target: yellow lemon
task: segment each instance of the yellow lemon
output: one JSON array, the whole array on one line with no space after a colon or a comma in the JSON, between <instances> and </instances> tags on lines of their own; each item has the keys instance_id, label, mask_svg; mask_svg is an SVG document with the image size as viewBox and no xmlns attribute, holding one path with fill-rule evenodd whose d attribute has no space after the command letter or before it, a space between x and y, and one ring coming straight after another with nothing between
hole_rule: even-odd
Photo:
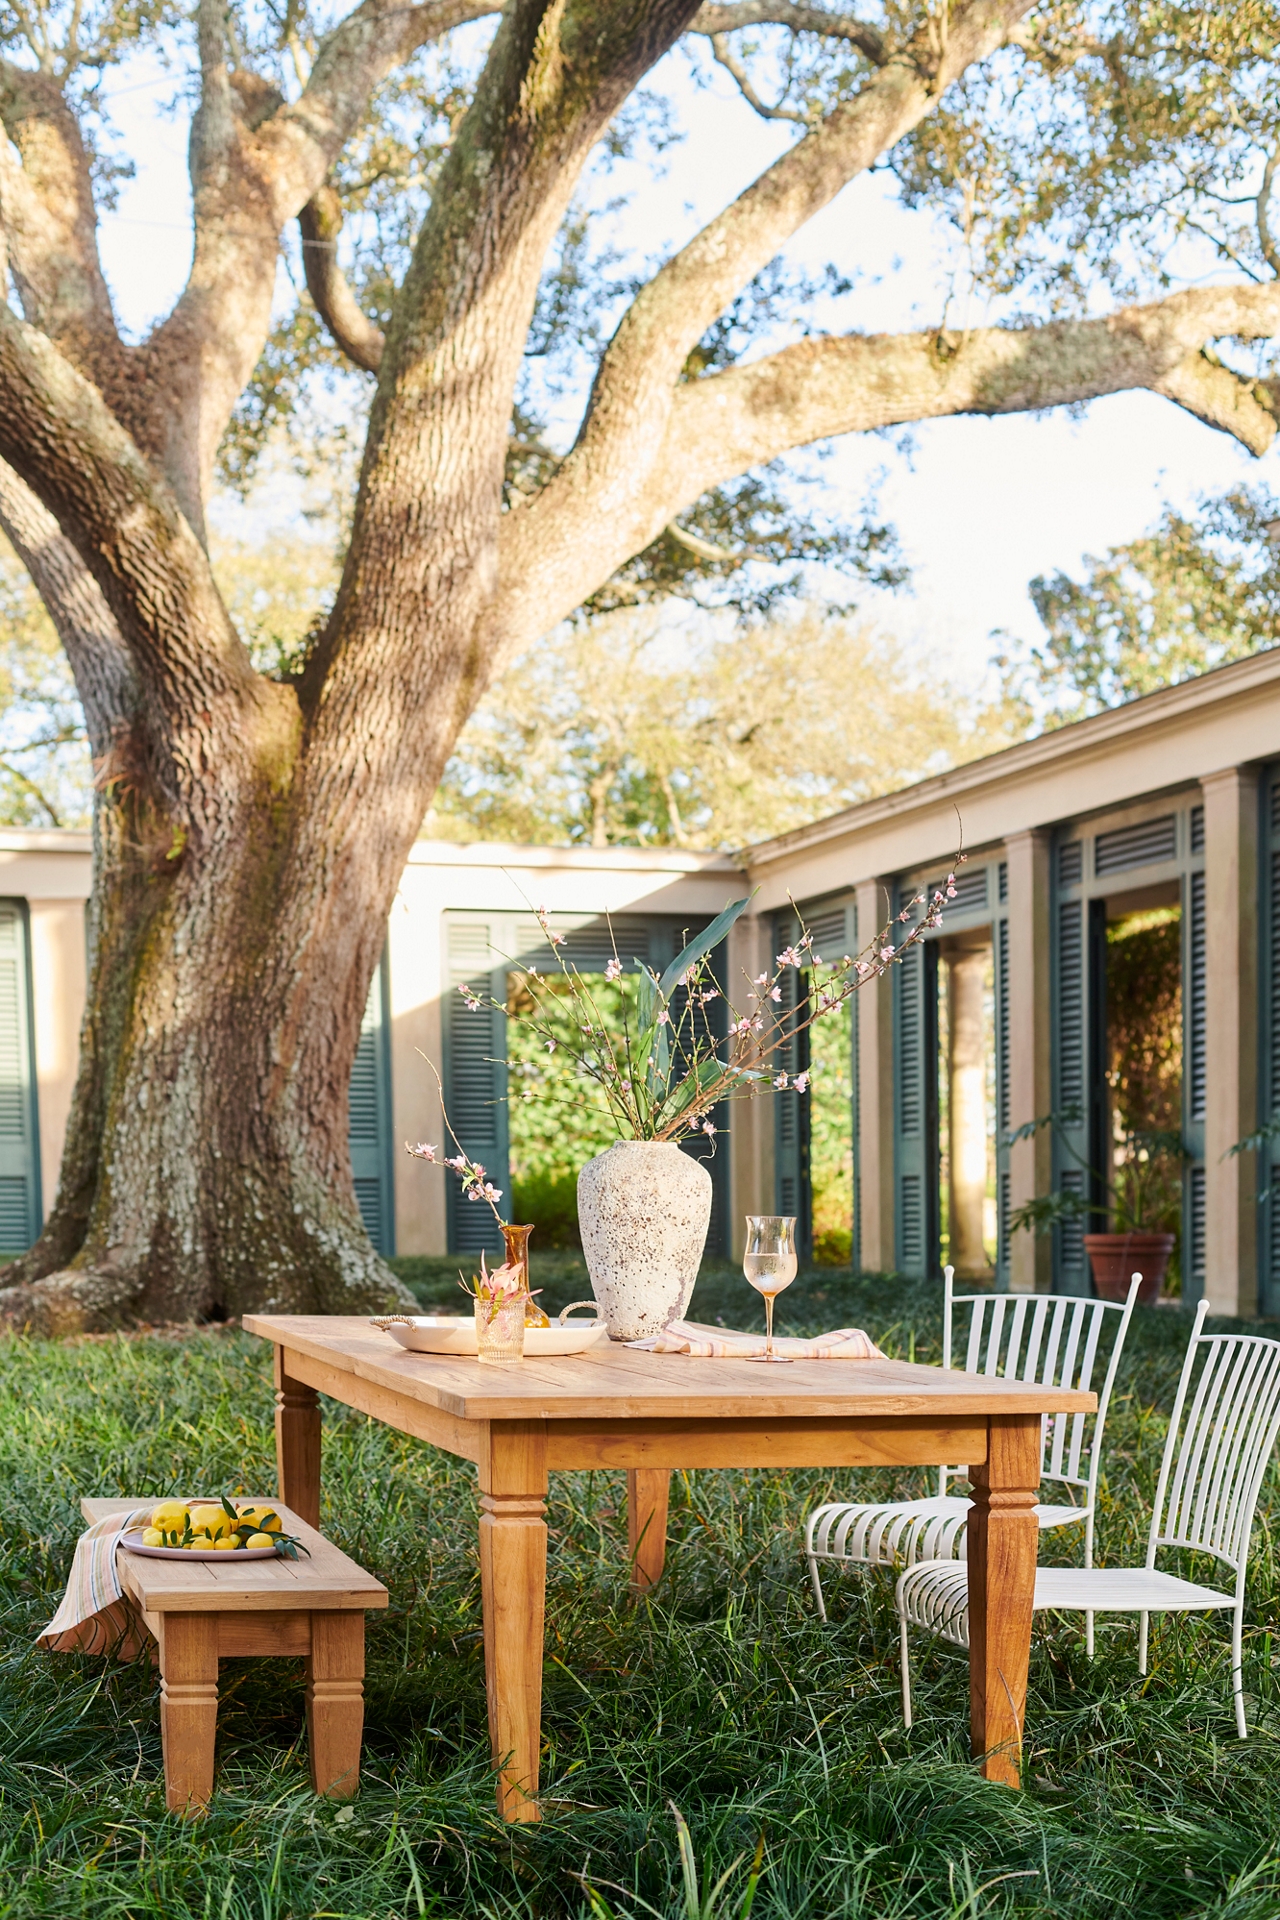
<instances>
[{"instance_id":1,"label":"yellow lemon","mask_svg":"<svg viewBox=\"0 0 1280 1920\"><path fill-rule=\"evenodd\" d=\"M153 1526L145 1529L142 1534L142 1544L151 1547L159 1547L165 1544L163 1531Z\"/></svg>"},{"instance_id":2,"label":"yellow lemon","mask_svg":"<svg viewBox=\"0 0 1280 1920\"><path fill-rule=\"evenodd\" d=\"M237 1539L233 1536L223 1536L214 1540L212 1544L215 1550L236 1550L239 1544Z\"/></svg>"},{"instance_id":3,"label":"yellow lemon","mask_svg":"<svg viewBox=\"0 0 1280 1920\"><path fill-rule=\"evenodd\" d=\"M234 1523L220 1505L207 1504L193 1507L190 1512L190 1521L193 1533L203 1535L215 1540L230 1531Z\"/></svg>"},{"instance_id":4,"label":"yellow lemon","mask_svg":"<svg viewBox=\"0 0 1280 1920\"><path fill-rule=\"evenodd\" d=\"M274 1510L266 1506L247 1506L238 1509L240 1521L251 1525L261 1532L279 1532L283 1530L281 1521Z\"/></svg>"},{"instance_id":5,"label":"yellow lemon","mask_svg":"<svg viewBox=\"0 0 1280 1920\"><path fill-rule=\"evenodd\" d=\"M261 1549L270 1547L275 1548L276 1540L271 1534L264 1532L258 1532L251 1535L245 1543L247 1549Z\"/></svg>"},{"instance_id":6,"label":"yellow lemon","mask_svg":"<svg viewBox=\"0 0 1280 1920\"><path fill-rule=\"evenodd\" d=\"M185 1550L192 1551L204 1551L208 1550L210 1543L208 1536L201 1536L185 1542Z\"/></svg>"},{"instance_id":7,"label":"yellow lemon","mask_svg":"<svg viewBox=\"0 0 1280 1920\"><path fill-rule=\"evenodd\" d=\"M166 1532L176 1531L180 1534L184 1531L188 1515L188 1508L185 1502L169 1500L159 1504L153 1511L150 1518L150 1526Z\"/></svg>"}]
</instances>

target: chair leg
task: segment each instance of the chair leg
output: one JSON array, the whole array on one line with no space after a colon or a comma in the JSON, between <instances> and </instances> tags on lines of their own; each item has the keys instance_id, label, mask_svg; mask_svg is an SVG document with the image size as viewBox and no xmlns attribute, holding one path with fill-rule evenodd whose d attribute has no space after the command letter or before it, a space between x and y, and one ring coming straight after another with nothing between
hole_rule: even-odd
<instances>
[{"instance_id":1,"label":"chair leg","mask_svg":"<svg viewBox=\"0 0 1280 1920\"><path fill-rule=\"evenodd\" d=\"M311 1653L307 1662L306 1704L311 1778L314 1792L333 1798L351 1798L358 1789L363 1725L364 1615L362 1611L314 1612L311 1616Z\"/></svg>"},{"instance_id":2,"label":"chair leg","mask_svg":"<svg viewBox=\"0 0 1280 1920\"><path fill-rule=\"evenodd\" d=\"M162 1744L167 1808L189 1815L203 1812L212 1794L218 1693L218 1617L214 1614L172 1613L162 1616L160 1644Z\"/></svg>"},{"instance_id":3,"label":"chair leg","mask_svg":"<svg viewBox=\"0 0 1280 1920\"><path fill-rule=\"evenodd\" d=\"M816 1557L810 1552L807 1556L811 1581L814 1593L818 1614L821 1621L826 1624L828 1618L825 1603Z\"/></svg>"},{"instance_id":4,"label":"chair leg","mask_svg":"<svg viewBox=\"0 0 1280 1920\"><path fill-rule=\"evenodd\" d=\"M1092 1611L1086 1613L1086 1649L1087 1657L1091 1662L1095 1657L1095 1633L1094 1629L1095 1617Z\"/></svg>"},{"instance_id":5,"label":"chair leg","mask_svg":"<svg viewBox=\"0 0 1280 1920\"><path fill-rule=\"evenodd\" d=\"M1149 1628L1149 1613L1144 1611L1140 1615L1139 1656L1139 1670L1141 1675L1146 1675L1148 1662Z\"/></svg>"},{"instance_id":6,"label":"chair leg","mask_svg":"<svg viewBox=\"0 0 1280 1920\"><path fill-rule=\"evenodd\" d=\"M1242 1608L1238 1606L1234 1611L1232 1639L1232 1683L1238 1735L1242 1741L1249 1737L1244 1702L1242 1667Z\"/></svg>"},{"instance_id":7,"label":"chair leg","mask_svg":"<svg viewBox=\"0 0 1280 1920\"><path fill-rule=\"evenodd\" d=\"M913 1725L910 1674L908 1628L906 1618L900 1616L900 1656L903 1716L905 1729L910 1730Z\"/></svg>"}]
</instances>

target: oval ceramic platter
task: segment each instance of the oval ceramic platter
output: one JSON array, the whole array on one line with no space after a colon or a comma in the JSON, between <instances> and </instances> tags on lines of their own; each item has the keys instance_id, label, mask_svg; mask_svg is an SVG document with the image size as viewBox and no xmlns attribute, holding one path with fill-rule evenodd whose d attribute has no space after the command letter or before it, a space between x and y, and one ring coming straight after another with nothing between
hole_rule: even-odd
<instances>
[{"instance_id":1,"label":"oval ceramic platter","mask_svg":"<svg viewBox=\"0 0 1280 1920\"><path fill-rule=\"evenodd\" d=\"M143 1556L169 1558L180 1560L204 1560L234 1563L245 1560L277 1556L277 1548L243 1548L232 1550L156 1547L143 1544L141 1532L123 1534L119 1543L128 1550Z\"/></svg>"},{"instance_id":2,"label":"oval ceramic platter","mask_svg":"<svg viewBox=\"0 0 1280 1920\"><path fill-rule=\"evenodd\" d=\"M475 1357L478 1349L474 1315L465 1316L416 1317L411 1323L395 1322L382 1328L407 1351ZM602 1319L541 1327L525 1327L524 1352L527 1358L579 1354L607 1338L607 1325Z\"/></svg>"}]
</instances>

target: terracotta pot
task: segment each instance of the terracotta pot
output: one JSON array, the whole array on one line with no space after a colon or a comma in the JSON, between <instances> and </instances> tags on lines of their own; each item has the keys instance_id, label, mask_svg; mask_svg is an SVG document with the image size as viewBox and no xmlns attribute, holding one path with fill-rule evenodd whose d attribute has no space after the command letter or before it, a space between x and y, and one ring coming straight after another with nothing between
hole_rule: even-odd
<instances>
[{"instance_id":1,"label":"terracotta pot","mask_svg":"<svg viewBox=\"0 0 1280 1920\"><path fill-rule=\"evenodd\" d=\"M627 1140L616 1143L587 1163L578 1175L578 1209L583 1247L594 1294L613 1340L635 1339L658 1333L670 1320L684 1316L697 1276L709 1225L713 1195L712 1178L704 1165L675 1145Z\"/></svg>"},{"instance_id":2,"label":"terracotta pot","mask_svg":"<svg viewBox=\"0 0 1280 1920\"><path fill-rule=\"evenodd\" d=\"M1175 1243L1175 1235L1167 1232L1131 1232L1125 1233L1087 1233L1083 1235L1083 1244L1090 1258L1096 1292L1100 1298L1121 1303L1127 1298L1131 1277L1136 1271L1144 1276L1137 1297L1139 1305L1152 1306L1159 1299L1170 1256Z\"/></svg>"}]
</instances>

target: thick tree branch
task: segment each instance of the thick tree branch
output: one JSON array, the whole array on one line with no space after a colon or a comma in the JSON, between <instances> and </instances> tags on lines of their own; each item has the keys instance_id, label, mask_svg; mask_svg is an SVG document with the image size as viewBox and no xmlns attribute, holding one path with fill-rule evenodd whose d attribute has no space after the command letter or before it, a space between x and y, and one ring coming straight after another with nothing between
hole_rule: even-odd
<instances>
[{"instance_id":1,"label":"thick tree branch","mask_svg":"<svg viewBox=\"0 0 1280 1920\"><path fill-rule=\"evenodd\" d=\"M784 26L794 33L810 33L855 45L874 65L882 65L890 51L884 35L870 24L822 8L769 0L738 0L733 4L702 4L688 31L714 37L759 24Z\"/></svg>"},{"instance_id":2,"label":"thick tree branch","mask_svg":"<svg viewBox=\"0 0 1280 1920\"><path fill-rule=\"evenodd\" d=\"M343 210L337 193L326 184L313 197L298 215L306 284L317 311L339 349L360 369L376 374L381 364L385 340L382 330L364 314L337 260L337 246L343 223Z\"/></svg>"},{"instance_id":3,"label":"thick tree branch","mask_svg":"<svg viewBox=\"0 0 1280 1920\"><path fill-rule=\"evenodd\" d=\"M802 126L810 125L809 117L798 111L777 106L770 107L758 94L744 65L734 54L726 36L722 34L713 34L710 38L713 57L730 75L745 100L761 118L779 120Z\"/></svg>"},{"instance_id":4,"label":"thick tree branch","mask_svg":"<svg viewBox=\"0 0 1280 1920\"><path fill-rule=\"evenodd\" d=\"M1163 394L1260 455L1275 441L1280 407L1268 384L1235 375L1208 351L1213 339L1266 339L1280 333L1280 283L1196 289L1096 320L1061 322L1021 329L984 328L959 336L931 333L806 339L764 358L680 386L651 464L636 476L628 502L594 518L595 540L577 546L545 522L541 511L551 490L506 514L503 529L500 659L504 660L582 602L619 565L649 544L672 518L708 489L793 448L836 435L964 414L993 415L1042 410L1131 389Z\"/></svg>"},{"instance_id":5,"label":"thick tree branch","mask_svg":"<svg viewBox=\"0 0 1280 1920\"><path fill-rule=\"evenodd\" d=\"M10 264L27 319L39 326L93 378L111 380L123 356L110 296L99 262L89 161L76 118L52 76L3 63L0 69L0 218L7 230ZM16 147L20 162L14 158L3 135Z\"/></svg>"},{"instance_id":6,"label":"thick tree branch","mask_svg":"<svg viewBox=\"0 0 1280 1920\"><path fill-rule=\"evenodd\" d=\"M157 478L99 394L42 334L0 306L0 453L70 539L101 591L138 675L153 767L190 833L213 833L237 804L231 797L271 766L271 779L285 781L297 748L297 708L292 691L257 676L221 602L205 555L168 486Z\"/></svg>"},{"instance_id":7,"label":"thick tree branch","mask_svg":"<svg viewBox=\"0 0 1280 1920\"><path fill-rule=\"evenodd\" d=\"M67 654L83 709L92 753L97 759L109 752L119 735L134 723L139 701L136 675L113 616L97 584L48 511L7 463L0 462L0 525L25 566L51 618Z\"/></svg>"},{"instance_id":8,"label":"thick tree branch","mask_svg":"<svg viewBox=\"0 0 1280 1920\"><path fill-rule=\"evenodd\" d=\"M799 141L655 275L636 297L602 359L578 443L540 494L519 509L529 534L537 523L539 539L590 549L595 523L627 516L637 477L657 458L686 357L711 323L796 231L847 184L921 121L953 79L1001 44L1033 0L962 0L950 14L945 35L932 22L812 132Z\"/></svg>"}]
</instances>

